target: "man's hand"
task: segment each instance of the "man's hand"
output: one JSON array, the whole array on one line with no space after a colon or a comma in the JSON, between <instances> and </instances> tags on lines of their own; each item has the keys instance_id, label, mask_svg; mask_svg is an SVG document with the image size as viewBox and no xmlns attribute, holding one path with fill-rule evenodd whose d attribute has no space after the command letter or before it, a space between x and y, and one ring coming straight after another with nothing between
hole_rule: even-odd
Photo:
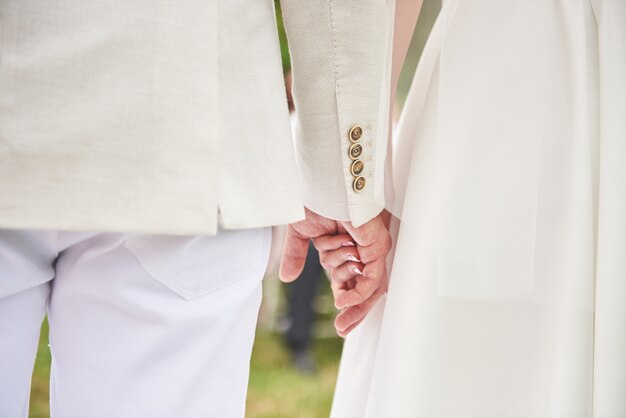
<instances>
[{"instance_id":1,"label":"man's hand","mask_svg":"<svg viewBox=\"0 0 626 418\"><path fill-rule=\"evenodd\" d=\"M322 236L329 235L336 235L338 230L338 222L323 217L305 208L306 219L296 223L288 225L285 241L283 254L279 274L280 279L286 283L291 282L298 278L304 267L308 250L309 240Z\"/></svg>"},{"instance_id":2,"label":"man's hand","mask_svg":"<svg viewBox=\"0 0 626 418\"><path fill-rule=\"evenodd\" d=\"M314 243L320 254L321 264L330 271L331 281L336 307L341 310L334 323L340 336L345 336L360 323L376 302L387 290L386 258L391 248L391 238L382 215L379 215L367 223L359 227L355 227L349 222L330 220L307 210L306 220L293 224L288 227L280 273L281 281L291 282L299 276L305 264L309 240L313 239Z\"/></svg>"}]
</instances>

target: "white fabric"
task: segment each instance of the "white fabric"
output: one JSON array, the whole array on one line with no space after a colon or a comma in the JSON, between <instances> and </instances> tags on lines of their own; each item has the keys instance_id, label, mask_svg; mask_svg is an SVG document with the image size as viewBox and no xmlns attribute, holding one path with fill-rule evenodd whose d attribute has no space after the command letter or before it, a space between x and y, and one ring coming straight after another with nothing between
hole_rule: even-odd
<instances>
[{"instance_id":1,"label":"white fabric","mask_svg":"<svg viewBox=\"0 0 626 418\"><path fill-rule=\"evenodd\" d=\"M379 100L378 137L382 139L376 142L376 162L374 176L375 182L374 199L380 207L386 207L386 199L386 195L394 196L393 189L394 191L392 164L394 156L392 138L390 138L391 127L389 114L389 110L393 103L391 99L391 92L392 88L391 84L393 61L393 51L396 5L396 0L388 0L388 5L386 13L387 23L386 42L385 47L386 53L385 62L386 64L383 70L381 86L381 94ZM385 138L388 140L381 140Z\"/></svg>"},{"instance_id":2,"label":"white fabric","mask_svg":"<svg viewBox=\"0 0 626 418\"><path fill-rule=\"evenodd\" d=\"M400 124L394 171L404 174L402 216L388 295L346 341L332 417L491 418L618 418L626 416L626 177L626 3L620 0L565 0L553 1L447 0L425 49Z\"/></svg>"},{"instance_id":3,"label":"white fabric","mask_svg":"<svg viewBox=\"0 0 626 418\"><path fill-rule=\"evenodd\" d=\"M304 187L305 205L316 212L333 219L350 220L356 225L361 225L381 212L383 206L377 204L375 198L376 182L377 144L386 142L387 132L379 129L380 92L384 82L388 7L387 0L281 0L291 53L295 104L298 120L295 133L299 167ZM363 135L359 142L363 148L361 159L366 164L362 175L367 181L365 189L359 193L353 191L354 176L350 172L351 160L348 153L350 129L356 125L363 127ZM328 141L335 137L340 141Z\"/></svg>"},{"instance_id":4,"label":"white fabric","mask_svg":"<svg viewBox=\"0 0 626 418\"><path fill-rule=\"evenodd\" d=\"M357 195L351 189L352 178L346 158L349 126L357 123L365 128L364 142L369 170L373 163L380 80L384 63L385 0L283 0L284 20L289 30L296 101L301 118L297 159L294 155L283 82L273 0L187 0L180 2L102 0L0 0L0 227L22 229L87 230L168 234L215 234L219 211L225 229L250 228L291 222L303 218L303 203L328 216L362 223L381 211L373 198L373 177L365 192Z\"/></svg>"},{"instance_id":5,"label":"white fabric","mask_svg":"<svg viewBox=\"0 0 626 418\"><path fill-rule=\"evenodd\" d=\"M50 327L50 345L52 353L51 417L75 418L150 417L243 417L250 357L261 296L261 282L269 258L270 229L251 229L242 231L221 232L215 237L185 237L0 230L0 395L0 417L27 418L30 380L42 318L47 310Z\"/></svg>"}]
</instances>

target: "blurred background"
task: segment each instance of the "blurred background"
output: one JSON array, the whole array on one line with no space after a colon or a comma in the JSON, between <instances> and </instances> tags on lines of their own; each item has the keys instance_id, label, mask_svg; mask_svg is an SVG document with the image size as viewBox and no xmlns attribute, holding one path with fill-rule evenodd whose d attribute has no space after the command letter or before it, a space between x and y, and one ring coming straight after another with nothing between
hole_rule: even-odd
<instances>
[{"instance_id":1,"label":"blurred background","mask_svg":"<svg viewBox=\"0 0 626 418\"><path fill-rule=\"evenodd\" d=\"M329 415L343 341L335 335L333 321L336 313L325 274L319 264L317 253L311 248L303 275L294 284L282 285L277 278L278 259L282 248L283 228L277 227L274 232L274 240L271 261L264 284L264 297L252 357L246 416L250 418L325 418ZM398 115L406 97L422 50L441 5L441 0L425 0L400 80L395 114ZM44 321L34 372L31 393L30 418L49 418L48 401L49 376L51 359L48 344L48 324ZM290 59L279 5L276 1L278 30L281 44L282 60L286 81L286 93L290 99Z\"/></svg>"}]
</instances>

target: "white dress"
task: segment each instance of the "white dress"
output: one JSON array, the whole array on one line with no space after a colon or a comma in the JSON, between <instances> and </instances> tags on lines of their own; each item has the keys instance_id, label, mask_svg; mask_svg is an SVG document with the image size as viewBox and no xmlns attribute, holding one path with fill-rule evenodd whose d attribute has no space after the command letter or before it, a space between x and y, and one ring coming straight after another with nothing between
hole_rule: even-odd
<instances>
[{"instance_id":1,"label":"white dress","mask_svg":"<svg viewBox=\"0 0 626 418\"><path fill-rule=\"evenodd\" d=\"M332 413L332 418L626 418L626 0L446 0L427 43L401 119L394 149L392 187L387 190L387 206L401 217L388 294L346 340Z\"/></svg>"}]
</instances>

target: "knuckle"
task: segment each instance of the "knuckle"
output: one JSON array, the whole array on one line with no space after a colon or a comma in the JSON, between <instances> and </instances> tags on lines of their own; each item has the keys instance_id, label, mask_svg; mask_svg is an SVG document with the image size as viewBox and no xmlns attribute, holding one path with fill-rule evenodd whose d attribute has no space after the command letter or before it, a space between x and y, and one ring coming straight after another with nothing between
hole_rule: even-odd
<instances>
[{"instance_id":1,"label":"knuckle","mask_svg":"<svg viewBox=\"0 0 626 418\"><path fill-rule=\"evenodd\" d=\"M360 257L361 255L361 261L366 265L371 263L376 260L376 259L371 252L367 251L361 251Z\"/></svg>"}]
</instances>

